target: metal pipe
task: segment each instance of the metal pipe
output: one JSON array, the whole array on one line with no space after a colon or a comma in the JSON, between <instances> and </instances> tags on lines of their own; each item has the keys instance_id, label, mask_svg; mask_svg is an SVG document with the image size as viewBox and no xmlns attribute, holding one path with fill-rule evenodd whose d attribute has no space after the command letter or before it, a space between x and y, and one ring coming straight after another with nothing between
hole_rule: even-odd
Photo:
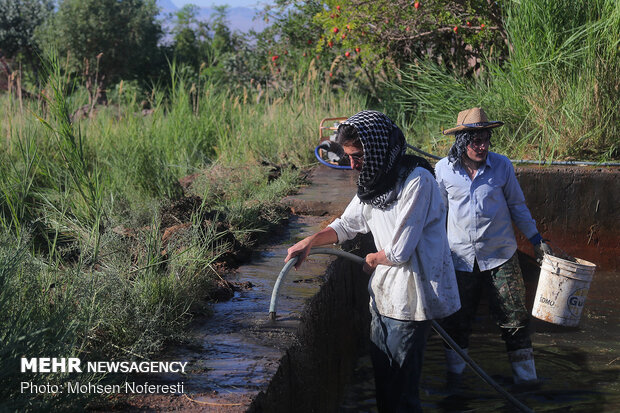
<instances>
[{"instance_id":1,"label":"metal pipe","mask_svg":"<svg viewBox=\"0 0 620 413\"><path fill-rule=\"evenodd\" d=\"M425 152L420 149L409 144L406 144L406 146L428 157L438 160L442 159L441 157Z\"/></svg>"},{"instance_id":2,"label":"metal pipe","mask_svg":"<svg viewBox=\"0 0 620 413\"><path fill-rule=\"evenodd\" d=\"M526 160L518 159L520 160L512 160L511 158L510 162L518 164L522 163L526 164L547 165L581 166L579 165L590 166L620 166L620 163L616 162L605 162L583 161L552 161L548 162L544 161Z\"/></svg>"},{"instance_id":3,"label":"metal pipe","mask_svg":"<svg viewBox=\"0 0 620 413\"><path fill-rule=\"evenodd\" d=\"M435 320L431 320L433 328L451 348L455 350L461 357L486 383L490 385L499 393L521 411L528 413L534 413L533 411L505 390L486 373L483 369L479 367L469 355L463 351L460 347L445 331ZM277 298L281 284L284 278L297 261L298 257L294 257L286 263L279 274L273 289L271 299L269 311L269 319L275 322L276 314ZM354 254L342 250L330 248L312 248L308 255L321 254L335 255L349 260L361 265L364 263L365 259Z\"/></svg>"}]
</instances>

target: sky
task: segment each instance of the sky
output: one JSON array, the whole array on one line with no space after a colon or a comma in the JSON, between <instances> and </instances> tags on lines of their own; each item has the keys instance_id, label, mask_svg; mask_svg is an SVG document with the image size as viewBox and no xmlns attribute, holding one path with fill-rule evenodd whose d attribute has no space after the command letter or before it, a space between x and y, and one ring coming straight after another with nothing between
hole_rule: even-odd
<instances>
[{"instance_id":1,"label":"sky","mask_svg":"<svg viewBox=\"0 0 620 413\"><path fill-rule=\"evenodd\" d=\"M265 0L172 0L172 3L179 8L187 4L192 4L196 5L201 8L207 8L213 5L228 5L231 7L251 7L256 6L260 4L269 3L269 1Z\"/></svg>"}]
</instances>

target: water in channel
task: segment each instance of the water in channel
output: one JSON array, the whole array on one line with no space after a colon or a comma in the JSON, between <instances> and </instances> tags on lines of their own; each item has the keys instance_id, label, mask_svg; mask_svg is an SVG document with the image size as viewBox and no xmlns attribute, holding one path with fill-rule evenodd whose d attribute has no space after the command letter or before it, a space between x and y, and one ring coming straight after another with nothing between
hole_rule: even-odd
<instances>
[{"instance_id":1,"label":"water in channel","mask_svg":"<svg viewBox=\"0 0 620 413\"><path fill-rule=\"evenodd\" d=\"M580 321L579 327L563 327L532 318L533 341L537 373L543 384L539 389L523 392L514 392L514 396L535 412L620 412L620 348L618 344L620 328L620 274L611 272L596 272L594 276ZM421 396L425 412L470 412L489 413L518 411L470 369L466 368L464 390L461 396L447 396L443 390L445 382L445 371L442 338L434 332L428 340L422 377ZM499 330L489 317L484 301L479 308L469 351L470 356L495 380L507 390L511 390L511 371ZM372 367L368 355L363 355L358 361L356 369L339 410L340 413L367 412L376 412ZM537 277L525 276L528 296L535 294Z\"/></svg>"},{"instance_id":2,"label":"water in channel","mask_svg":"<svg viewBox=\"0 0 620 413\"><path fill-rule=\"evenodd\" d=\"M275 324L269 321L268 316L270 298L275 281L284 264L287 248L298 240L319 230L323 218L309 216L299 217L293 216L285 233L275 238L273 245L260 248L255 252L250 264L239 267L234 275L227 278L230 282L251 283L252 287L236 292L230 301L213 304L213 317L198 320L193 324L189 343L169 349L166 354L166 359L188 361L187 374L183 376L173 375L159 377L157 381L166 382L183 381L185 393L199 406L203 403L229 411L243 411L260 390L264 390L277 369L279 360L295 339L295 335L306 300L314 295L318 290L329 262L335 258L330 256L314 255L309 257L300 271L290 271L280 290L278 302L278 320Z\"/></svg>"}]
</instances>

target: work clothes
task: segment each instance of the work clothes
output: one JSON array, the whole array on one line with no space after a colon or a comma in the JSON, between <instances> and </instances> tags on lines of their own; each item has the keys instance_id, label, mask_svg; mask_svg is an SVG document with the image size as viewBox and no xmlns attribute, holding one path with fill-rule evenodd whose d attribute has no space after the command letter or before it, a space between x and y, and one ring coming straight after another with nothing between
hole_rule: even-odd
<instances>
[{"instance_id":1,"label":"work clothes","mask_svg":"<svg viewBox=\"0 0 620 413\"><path fill-rule=\"evenodd\" d=\"M448 208L448 221L447 232L456 270L472 272L475 260L482 271L496 268L510 259L515 253L517 246L512 225L512 220L526 237L534 239L538 234L535 223L525 203L525 198L514 173L514 169L508 158L497 153L489 152L485 162L478 170L473 180L469 176L462 166L453 164L446 158L441 159L435 166L436 177L445 204Z\"/></svg>"},{"instance_id":2,"label":"work clothes","mask_svg":"<svg viewBox=\"0 0 620 413\"><path fill-rule=\"evenodd\" d=\"M445 317L455 312L460 306L458 290L445 227L446 210L428 162L421 162L419 158L405 155L406 143L400 129L381 112L363 111L348 119L345 123L353 127L363 147L363 157L357 194L340 217L329 226L336 232L339 243L352 239L359 233L372 232L377 251L384 251L387 259L392 265L377 265L369 281L370 309L372 315L371 336L371 354L375 375L377 405L380 412L420 412L421 408L418 392L424 350L431 319Z\"/></svg>"},{"instance_id":3,"label":"work clothes","mask_svg":"<svg viewBox=\"0 0 620 413\"><path fill-rule=\"evenodd\" d=\"M355 196L341 216L329 225L337 234L339 243L353 238L358 233L372 232L377 250L384 250L386 257L394 266L378 265L370 279L369 286L371 308L376 308L380 315L400 320L420 321L446 317L460 308L459 296L448 242L446 238L445 221L446 211L433 176L426 169L419 167L413 170L404 182L398 198L389 208L382 210L363 203Z\"/></svg>"},{"instance_id":4,"label":"work clothes","mask_svg":"<svg viewBox=\"0 0 620 413\"><path fill-rule=\"evenodd\" d=\"M512 364L515 383L521 383L536 379L532 347L529 331L529 315L525 303L525 287L516 252L517 246L513 231L512 222L535 244L541 242L541 237L526 205L524 196L518 182L511 162L503 155L489 152L485 161L481 166L472 180L460 163L452 163L445 157L436 164L436 178L445 203L448 208L448 238L454 261L462 306L460 310L440 323L461 348L468 348L473 321L482 293L486 294L489 301L490 312L499 325ZM513 354L518 354L529 359L514 363ZM456 365L447 369L457 370Z\"/></svg>"},{"instance_id":5,"label":"work clothes","mask_svg":"<svg viewBox=\"0 0 620 413\"><path fill-rule=\"evenodd\" d=\"M424 321L402 321L380 315L375 309L371 309L371 357L375 374L377 407L380 412L401 412L414 413L422 411L419 395L419 386L423 357L427 339L431 326L430 320Z\"/></svg>"},{"instance_id":6,"label":"work clothes","mask_svg":"<svg viewBox=\"0 0 620 413\"><path fill-rule=\"evenodd\" d=\"M472 324L483 293L488 298L489 312L500 328L508 352L531 347L532 345L528 331L529 317L525 301L525 288L517 256L515 253L506 263L492 270L481 271L476 264L473 272L456 271L456 274L461 302L461 309L455 313L441 321L441 325L461 348L469 348L469 337L472 331Z\"/></svg>"}]
</instances>

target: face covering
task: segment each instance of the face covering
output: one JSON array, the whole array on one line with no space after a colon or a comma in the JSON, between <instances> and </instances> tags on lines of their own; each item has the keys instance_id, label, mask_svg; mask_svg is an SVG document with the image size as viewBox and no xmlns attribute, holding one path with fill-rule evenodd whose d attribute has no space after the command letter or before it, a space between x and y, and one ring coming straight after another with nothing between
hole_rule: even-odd
<instances>
[{"instance_id":1,"label":"face covering","mask_svg":"<svg viewBox=\"0 0 620 413\"><path fill-rule=\"evenodd\" d=\"M423 166L433 174L433 169L425 159L411 155L405 155L407 145L402 131L382 112L366 110L358 113L347 119L343 124L351 125L356 129L364 151L364 162L358 180L358 198L364 203L369 204L380 209L387 209L397 198L400 187L399 183L417 166Z\"/></svg>"},{"instance_id":2,"label":"face covering","mask_svg":"<svg viewBox=\"0 0 620 413\"><path fill-rule=\"evenodd\" d=\"M467 147L474 139L477 132L468 130L466 131L455 132L455 141L449 151L448 160L456 166L458 166L463 158L463 156L467 156ZM491 138L491 130L487 130L489 131L489 138Z\"/></svg>"}]
</instances>

